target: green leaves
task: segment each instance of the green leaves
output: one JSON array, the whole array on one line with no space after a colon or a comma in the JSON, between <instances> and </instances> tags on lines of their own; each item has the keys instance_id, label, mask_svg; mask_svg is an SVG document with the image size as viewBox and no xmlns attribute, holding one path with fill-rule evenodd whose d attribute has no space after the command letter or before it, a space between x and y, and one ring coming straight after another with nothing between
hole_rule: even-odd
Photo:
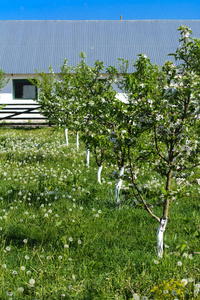
<instances>
[{"instance_id":1,"label":"green leaves","mask_svg":"<svg viewBox=\"0 0 200 300\"><path fill-rule=\"evenodd\" d=\"M5 73L1 68L0 71L0 91L1 91L3 87L7 85L9 81L10 80L5 78Z\"/></svg>"},{"instance_id":2,"label":"green leaves","mask_svg":"<svg viewBox=\"0 0 200 300\"><path fill-rule=\"evenodd\" d=\"M103 62L98 60L94 62L94 66L88 66L85 60L85 55L82 51L80 55L81 61L75 66L69 66L66 59L60 67L60 73L56 76L50 66L48 74L38 72L35 82L40 90L38 101L49 118L75 132L80 131L87 148L95 154L97 164L101 165L105 159L118 164L119 169L126 165L130 170L130 175L126 179L131 184L134 195L139 193L141 201L146 205L139 187L139 182L133 171L141 168L141 164L145 162L150 171L154 171L164 179L159 190L165 197L164 208L168 203L176 189L176 177L181 182L185 170L190 170L199 164L200 142L199 131L200 60L200 40L191 38L192 31L186 26L179 26L181 47L171 54L181 64L177 66L170 61L166 61L162 68L150 62L149 58L144 54L139 54L137 60L133 62L134 72L128 73L129 62L123 59L118 60L119 71L113 65L105 70ZM125 96L124 102L118 100L113 84L116 84Z\"/></svg>"}]
</instances>

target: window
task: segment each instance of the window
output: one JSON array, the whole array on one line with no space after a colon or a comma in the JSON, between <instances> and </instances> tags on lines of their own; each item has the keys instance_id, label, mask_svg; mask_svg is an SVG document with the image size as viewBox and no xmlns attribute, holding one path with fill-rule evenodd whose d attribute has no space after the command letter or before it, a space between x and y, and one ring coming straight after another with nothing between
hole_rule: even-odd
<instances>
[{"instance_id":1,"label":"window","mask_svg":"<svg viewBox=\"0 0 200 300\"><path fill-rule=\"evenodd\" d=\"M35 86L27 80L25 79L16 79L18 80L13 80L13 99L37 99L37 87Z\"/></svg>"}]
</instances>

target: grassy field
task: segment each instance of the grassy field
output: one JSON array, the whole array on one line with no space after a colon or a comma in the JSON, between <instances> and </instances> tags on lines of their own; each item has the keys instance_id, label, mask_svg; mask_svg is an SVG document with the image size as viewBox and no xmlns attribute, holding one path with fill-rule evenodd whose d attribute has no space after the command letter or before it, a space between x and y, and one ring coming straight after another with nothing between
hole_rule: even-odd
<instances>
[{"instance_id":1,"label":"grassy field","mask_svg":"<svg viewBox=\"0 0 200 300\"><path fill-rule=\"evenodd\" d=\"M165 247L163 260L158 260L156 253L156 231L159 224L139 206L135 202L128 188L122 190L121 205L115 205L114 194L116 179L111 176L112 172L118 169L113 165L104 165L102 173L102 185L97 184L97 167L91 155L89 168L85 163L86 157L84 145L80 143L80 150L76 150L75 136L70 135L68 148L66 145L64 131L51 128L25 130L21 129L2 129L0 131L0 178L0 236L1 240L0 253L0 299L101 299L144 299L200 299L200 242L200 199L198 186L190 186L184 190L179 200L171 203L169 219L164 238ZM162 215L162 208L154 206L154 213Z\"/></svg>"}]
</instances>

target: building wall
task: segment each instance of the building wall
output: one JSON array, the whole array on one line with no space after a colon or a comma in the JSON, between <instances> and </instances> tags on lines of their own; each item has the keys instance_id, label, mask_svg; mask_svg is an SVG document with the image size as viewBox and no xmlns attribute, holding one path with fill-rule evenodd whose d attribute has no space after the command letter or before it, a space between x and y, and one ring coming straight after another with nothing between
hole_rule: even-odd
<instances>
[{"instance_id":1,"label":"building wall","mask_svg":"<svg viewBox=\"0 0 200 300\"><path fill-rule=\"evenodd\" d=\"M24 99L20 100L16 99L13 99L13 80L16 79L23 79L32 78L36 75L34 74L9 74L11 75L6 75L6 78L10 80L9 81L7 85L1 90L0 97L0 103L7 103L11 104L12 103L14 104L26 102L27 103L34 103L36 102L31 99Z\"/></svg>"},{"instance_id":2,"label":"building wall","mask_svg":"<svg viewBox=\"0 0 200 300\"><path fill-rule=\"evenodd\" d=\"M34 78L36 74L9 74L11 75L6 75L6 78L10 80L9 81L7 85L3 88L0 94L0 107L2 103L3 104L13 104L6 107L8 107L14 111L15 111L15 108L19 108L20 107L15 104L25 104L26 102L27 106L22 106L23 108L19 110L16 111L18 112L22 112L20 115L17 115L12 118L12 120L4 119L7 117L13 114L9 113L9 109L4 108L3 110L0 110L0 123L4 122L8 123L19 122L27 123L29 121L27 120L23 120L19 118L29 118L31 122L39 122L36 120L34 120L34 117L42 117L42 115L38 113L39 114L30 114L32 113L27 114L23 113L26 109L31 108L29 107L33 108L38 106L37 102L31 99L14 99L13 94L13 80L17 79L21 79ZM124 94L119 91L118 92L117 98L121 101L127 103L127 99ZM35 106L29 106L28 105L29 104L35 104ZM117 87L116 85L116 89L117 91Z\"/></svg>"},{"instance_id":3,"label":"building wall","mask_svg":"<svg viewBox=\"0 0 200 300\"><path fill-rule=\"evenodd\" d=\"M38 106L37 102L32 99L14 99L13 94L13 80L18 79L23 79L32 78L36 75L34 74L9 74L11 75L6 75L6 78L10 80L9 81L7 85L1 90L0 97L0 107L2 103L3 104L9 104L9 106L5 107L1 110L0 111L0 123L26 123L30 122L33 123L37 123L41 121L39 119L39 121L33 118L39 117L43 117L39 112L36 114L26 113L22 113L24 112L28 109L31 108L33 109ZM13 113L9 113L9 110L16 111L16 113L20 112L21 113L13 117ZM11 116L12 116L12 119L6 119L4 118ZM17 104L27 104L22 106L16 105ZM22 118L28 118L28 120L20 119ZM34 104L36 105L29 105L28 104ZM14 109L18 108L18 110Z\"/></svg>"},{"instance_id":4,"label":"building wall","mask_svg":"<svg viewBox=\"0 0 200 300\"><path fill-rule=\"evenodd\" d=\"M0 103L24 103L22 102L31 103L35 103L35 101L31 99L17 100L19 99L13 99L13 80L16 79L21 79L34 78L35 76L35 74L15 74L11 75L6 75L6 79L7 77L9 80L8 84L2 90L0 94ZM117 98L122 101L125 102L127 102L127 100L125 96L125 94L121 93L118 89L116 84L114 87L118 92Z\"/></svg>"}]
</instances>

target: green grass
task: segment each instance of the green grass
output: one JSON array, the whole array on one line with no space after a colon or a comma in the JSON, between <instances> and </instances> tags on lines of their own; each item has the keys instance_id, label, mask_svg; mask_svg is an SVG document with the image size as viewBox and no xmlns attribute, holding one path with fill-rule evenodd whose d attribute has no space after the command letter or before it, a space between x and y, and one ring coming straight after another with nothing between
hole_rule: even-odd
<instances>
[{"instance_id":1,"label":"green grass","mask_svg":"<svg viewBox=\"0 0 200 300\"><path fill-rule=\"evenodd\" d=\"M1 152L0 163L0 259L0 299L139 299L148 299L190 299L200 299L196 288L196 298L194 294L194 287L200 280L199 240L200 234L200 202L198 196L198 187L188 187L179 200L171 203L169 219L164 237L166 246L163 259L158 261L156 253L156 231L159 224L138 205L135 205L134 199L128 191L122 190L122 201L120 205L115 205L114 194L116 179L111 177L111 173L117 168L113 165L104 165L102 173L102 185L97 184L95 160L91 156L89 169L85 164L85 152L84 145L80 143L80 150L76 151L75 138L74 134L69 136L69 148L65 144L65 138L63 130L56 130L49 128L28 130L22 129L0 129L0 148ZM156 290L165 291L167 283L172 279L177 280L190 279L186 286L182 288L180 295L156 296L156 292L151 292L152 288L161 284ZM162 208L155 206L153 212L162 215ZM174 287L178 292L178 283Z\"/></svg>"}]
</instances>

